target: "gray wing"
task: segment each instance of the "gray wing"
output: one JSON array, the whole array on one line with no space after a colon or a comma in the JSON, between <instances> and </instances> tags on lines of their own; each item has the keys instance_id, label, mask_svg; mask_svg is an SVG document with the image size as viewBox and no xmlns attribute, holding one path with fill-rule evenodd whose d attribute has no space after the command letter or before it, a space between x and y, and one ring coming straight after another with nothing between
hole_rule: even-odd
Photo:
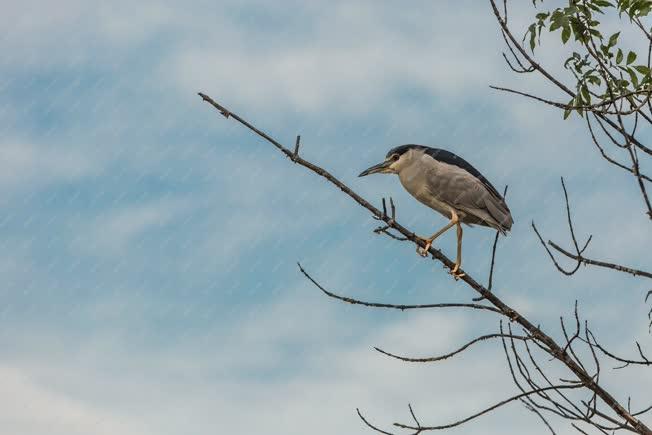
<instances>
[{"instance_id":1,"label":"gray wing","mask_svg":"<svg viewBox=\"0 0 652 435\"><path fill-rule=\"evenodd\" d=\"M482 180L458 166L435 161L434 166L430 160L427 165L430 169L427 179L427 187L430 193L435 196L438 200L463 212L467 215L463 222L482 225L494 228L504 233L510 229L513 223L510 211L505 202L494 189L485 185ZM421 159L434 159L426 154Z\"/></svg>"}]
</instances>

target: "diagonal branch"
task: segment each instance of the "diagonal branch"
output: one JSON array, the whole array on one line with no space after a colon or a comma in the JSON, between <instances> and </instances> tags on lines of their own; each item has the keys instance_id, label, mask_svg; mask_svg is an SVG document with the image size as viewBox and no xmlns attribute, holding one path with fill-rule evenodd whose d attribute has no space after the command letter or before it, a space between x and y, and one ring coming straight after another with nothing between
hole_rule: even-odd
<instances>
[{"instance_id":1,"label":"diagonal branch","mask_svg":"<svg viewBox=\"0 0 652 435\"><path fill-rule=\"evenodd\" d=\"M587 125L593 142L596 146L605 160L614 165L634 175L634 170L631 168L617 161L608 155L606 153L603 147L599 142L595 134L590 120L590 116L587 116L586 119ZM648 182L652 182L652 178L644 174L639 174L640 178Z\"/></svg>"},{"instance_id":2,"label":"diagonal branch","mask_svg":"<svg viewBox=\"0 0 652 435\"><path fill-rule=\"evenodd\" d=\"M532 412L540 418L545 425L550 431L552 435L556 435L555 431L550 424L538 409L530 404L525 400L523 399L518 399L522 402L526 409Z\"/></svg>"},{"instance_id":3,"label":"diagonal branch","mask_svg":"<svg viewBox=\"0 0 652 435\"><path fill-rule=\"evenodd\" d=\"M603 400L606 405L610 408L640 434L652 435L652 430L635 417L608 392L601 386L579 365L569 356L555 340L546 334L542 330L504 302L468 274L460 270L463 275L460 279L490 303L505 316L516 322L534 338L534 342L548 349L548 353L567 367L577 378L580 386L588 388ZM326 170L298 156L274 139L245 120L214 101L207 95L199 93L203 100L210 104L226 117L230 117L242 124L272 144L281 152L297 164L306 168L324 178L370 212L374 216L382 220L394 230L422 248L425 248L425 241L417 237L415 233L386 216L383 220L383 213ZM439 261L452 270L455 264L439 250L430 246L428 251L434 259ZM526 396L520 395L510 400L515 400Z\"/></svg>"}]
</instances>

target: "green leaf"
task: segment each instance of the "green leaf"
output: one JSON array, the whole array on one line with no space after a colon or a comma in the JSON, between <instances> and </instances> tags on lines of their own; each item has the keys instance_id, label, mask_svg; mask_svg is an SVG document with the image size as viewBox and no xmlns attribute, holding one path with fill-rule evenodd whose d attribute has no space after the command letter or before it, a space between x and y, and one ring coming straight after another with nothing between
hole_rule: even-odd
<instances>
[{"instance_id":1,"label":"green leaf","mask_svg":"<svg viewBox=\"0 0 652 435\"><path fill-rule=\"evenodd\" d=\"M631 51L628 54L626 62L627 66L628 65L634 62L637 56L635 52Z\"/></svg>"},{"instance_id":2,"label":"green leaf","mask_svg":"<svg viewBox=\"0 0 652 435\"><path fill-rule=\"evenodd\" d=\"M611 47L617 44L618 39L620 32L616 32L609 38L608 47Z\"/></svg>"},{"instance_id":3,"label":"green leaf","mask_svg":"<svg viewBox=\"0 0 652 435\"><path fill-rule=\"evenodd\" d=\"M637 65L633 67L633 68L640 73L644 75L648 75L650 74L650 70L647 66L643 65Z\"/></svg>"},{"instance_id":4,"label":"green leaf","mask_svg":"<svg viewBox=\"0 0 652 435\"><path fill-rule=\"evenodd\" d=\"M592 35L598 37L596 38L602 39L602 35L598 30L594 29L589 29L589 33Z\"/></svg>"},{"instance_id":5,"label":"green leaf","mask_svg":"<svg viewBox=\"0 0 652 435\"><path fill-rule=\"evenodd\" d=\"M598 76L592 75L587 76L587 78L588 82L595 85L598 86L601 84L601 80Z\"/></svg>"},{"instance_id":6,"label":"green leaf","mask_svg":"<svg viewBox=\"0 0 652 435\"><path fill-rule=\"evenodd\" d=\"M591 97L587 86L585 85L587 84L582 84L581 88L580 89L582 97L587 104L591 104Z\"/></svg>"},{"instance_id":7,"label":"green leaf","mask_svg":"<svg viewBox=\"0 0 652 435\"><path fill-rule=\"evenodd\" d=\"M581 91L577 94L575 95L573 105L576 106L581 106L584 104L582 99L581 92ZM576 111L578 108L579 107L575 107Z\"/></svg>"},{"instance_id":8,"label":"green leaf","mask_svg":"<svg viewBox=\"0 0 652 435\"><path fill-rule=\"evenodd\" d=\"M621 49L620 48L617 50L616 59L616 63L621 63L623 59L623 53ZM630 53L631 55L631 52Z\"/></svg>"},{"instance_id":9,"label":"green leaf","mask_svg":"<svg viewBox=\"0 0 652 435\"><path fill-rule=\"evenodd\" d=\"M632 83L634 86L634 88L638 88L639 82L638 83L638 78L636 74L632 68L627 68L626 71L628 74Z\"/></svg>"},{"instance_id":10,"label":"green leaf","mask_svg":"<svg viewBox=\"0 0 652 435\"><path fill-rule=\"evenodd\" d=\"M563 119L565 120L570 116L572 109L568 108L564 110Z\"/></svg>"},{"instance_id":11,"label":"green leaf","mask_svg":"<svg viewBox=\"0 0 652 435\"><path fill-rule=\"evenodd\" d=\"M614 7L609 1L603 0L594 0L593 3L595 5L599 7Z\"/></svg>"},{"instance_id":12,"label":"green leaf","mask_svg":"<svg viewBox=\"0 0 652 435\"><path fill-rule=\"evenodd\" d=\"M600 45L600 51L603 55L604 57L608 57L609 53L609 47L605 45Z\"/></svg>"},{"instance_id":13,"label":"green leaf","mask_svg":"<svg viewBox=\"0 0 652 435\"><path fill-rule=\"evenodd\" d=\"M564 111L563 118L564 120L568 118L570 115L573 109L572 108L574 100L575 99L571 99L567 104L568 108L567 107Z\"/></svg>"},{"instance_id":14,"label":"green leaf","mask_svg":"<svg viewBox=\"0 0 652 435\"><path fill-rule=\"evenodd\" d=\"M561 33L561 35L562 43L565 44L569 39L571 35L571 29L568 25L564 27Z\"/></svg>"},{"instance_id":15,"label":"green leaf","mask_svg":"<svg viewBox=\"0 0 652 435\"><path fill-rule=\"evenodd\" d=\"M534 51L534 49L536 45L536 28L535 24L531 24L528 29L528 32L530 36L530 42L529 40L531 51Z\"/></svg>"}]
</instances>

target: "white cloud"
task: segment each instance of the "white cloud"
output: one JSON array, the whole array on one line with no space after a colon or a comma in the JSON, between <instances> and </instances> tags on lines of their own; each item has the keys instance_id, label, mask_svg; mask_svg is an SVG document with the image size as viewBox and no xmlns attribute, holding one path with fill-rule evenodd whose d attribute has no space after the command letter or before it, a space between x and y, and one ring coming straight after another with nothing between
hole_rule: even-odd
<instances>
[{"instance_id":1,"label":"white cloud","mask_svg":"<svg viewBox=\"0 0 652 435\"><path fill-rule=\"evenodd\" d=\"M2 426L15 433L29 433L48 426L50 433L104 434L119 429L119 433L164 434L204 432L217 429L221 432L300 434L310 425L312 434L323 434L364 430L354 411L357 406L373 421L388 429L393 421L410 421L406 403L412 403L424 424L443 424L479 410L516 392L504 364L500 341L475 344L468 352L437 364L406 364L376 353L371 347L375 345L399 354L426 356L449 352L465 342L476 328L478 316L440 311L401 313L379 325L370 321L363 309L348 310L345 305L293 290L271 304L240 314L237 322L216 327L172 344L165 341L154 347L133 347L127 329L119 336L108 324L88 337L62 330L29 330L5 344L5 362L0 371L3 395L17 399L12 404L0 408L0 421L10 422ZM540 422L517 403L464 427L465 433L530 433ZM638 389L628 391L639 398L643 392ZM503 424L509 414L509 429ZM7 356L7 348L15 349Z\"/></svg>"},{"instance_id":2,"label":"white cloud","mask_svg":"<svg viewBox=\"0 0 652 435\"><path fill-rule=\"evenodd\" d=\"M100 215L91 222L81 221L75 226L76 235L73 241L79 250L89 252L113 255L117 254L124 255L126 249L136 242L140 236L152 230L159 230L169 223L192 211L197 205L187 198L165 198L148 202L113 208Z\"/></svg>"},{"instance_id":3,"label":"white cloud","mask_svg":"<svg viewBox=\"0 0 652 435\"><path fill-rule=\"evenodd\" d=\"M161 78L169 81L185 95L191 95L198 90L213 91L222 100L257 108L286 107L292 110L315 113L321 110L335 110L339 113L365 113L387 104L398 90L406 86L441 98L454 99L477 92L479 88L485 88L490 78L502 70L501 59L496 54L496 42L491 38L471 38L462 35L456 17L462 18L460 8L425 3L407 8L402 5L380 8L373 2L352 3L336 2L328 8L316 10L305 5L293 11L297 20L263 37L254 25L236 26L232 21L222 27L209 20L195 20L194 35L162 65ZM495 23L488 16L463 14L464 23L477 34L496 33ZM292 28L310 26L303 38L295 38ZM427 27L421 18L425 14L432 18ZM387 111L397 110L389 103ZM473 57L458 54L473 53Z\"/></svg>"},{"instance_id":4,"label":"white cloud","mask_svg":"<svg viewBox=\"0 0 652 435\"><path fill-rule=\"evenodd\" d=\"M25 435L34 435L46 433L56 435L118 434L129 435L144 434L147 427L125 416L118 416L105 409L99 409L91 405L87 401L60 393L43 385L36 375L18 367L2 364L0 368L0 393L5 398L0 415L0 426L4 432Z\"/></svg>"},{"instance_id":5,"label":"white cloud","mask_svg":"<svg viewBox=\"0 0 652 435\"><path fill-rule=\"evenodd\" d=\"M29 192L47 186L52 186L62 183L73 182L95 173L98 169L97 162L87 155L75 149L62 149L51 146L38 145L22 141L14 141L8 140L0 145L0 161L2 165L0 172L0 198L6 200L12 195Z\"/></svg>"},{"instance_id":6,"label":"white cloud","mask_svg":"<svg viewBox=\"0 0 652 435\"><path fill-rule=\"evenodd\" d=\"M302 312L295 307L310 301L295 294L247 318L246 322L189 339L179 347L141 350L131 348L123 338L111 338L111 329L73 344L79 337L48 333L27 334L31 356L18 357L20 368L8 364L0 370L4 395L18 398L13 405L0 410L0 421L10 421L6 429L20 434L48 426L51 433L70 433L103 434L119 428L119 433L155 433L204 432L219 422L220 432L256 433L263 430L273 433L305 433L305 425L322 420L311 432L317 434L356 430L359 424L353 409L358 405L379 421L407 417L406 405L408 397L421 412L425 420L446 420L461 412L480 407L501 392L496 376L489 384L483 371L473 370L474 360L463 360L462 365L444 364L443 368L410 366L387 359L370 349L371 343L386 346L397 352L408 352L420 346L422 353L449 350L464 334L465 324L458 315L408 315L375 331L365 322L337 323L342 305L308 306ZM497 361L484 356L483 370L495 371ZM278 369L280 364L282 372L261 382L256 380L262 374ZM55 342L70 349L63 354L52 347ZM39 359L41 351L50 354L46 365ZM467 370L465 376L457 379L454 374ZM422 388L426 378L433 388ZM452 405L464 399L464 405ZM340 343L344 336L348 344Z\"/></svg>"},{"instance_id":7,"label":"white cloud","mask_svg":"<svg viewBox=\"0 0 652 435\"><path fill-rule=\"evenodd\" d=\"M21 2L4 2L0 25L4 30L3 36L0 40L0 47L5 54L0 65L11 69L50 68L75 70L83 66L98 65L113 67L124 51L151 40L156 32L174 23L174 9L160 2L151 1L134 3L127 1L117 1L108 6L100 3L75 0L65 0L58 2L56 8L50 7L51 3L46 0L28 0ZM46 9L48 13L38 13Z\"/></svg>"}]
</instances>

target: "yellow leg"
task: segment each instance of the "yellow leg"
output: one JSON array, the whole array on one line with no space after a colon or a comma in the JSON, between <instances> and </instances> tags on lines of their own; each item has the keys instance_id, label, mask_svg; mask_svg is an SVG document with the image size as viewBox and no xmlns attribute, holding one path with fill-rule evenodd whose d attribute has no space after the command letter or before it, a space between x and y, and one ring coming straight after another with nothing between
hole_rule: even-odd
<instances>
[{"instance_id":1,"label":"yellow leg","mask_svg":"<svg viewBox=\"0 0 652 435\"><path fill-rule=\"evenodd\" d=\"M463 230L461 225L458 221L457 226L457 250L456 261L451 273L455 278L456 280L466 275L463 273L458 273L461 266L462 246L462 242Z\"/></svg>"},{"instance_id":2,"label":"yellow leg","mask_svg":"<svg viewBox=\"0 0 652 435\"><path fill-rule=\"evenodd\" d=\"M418 248L417 252L424 257L426 257L431 246L433 241L438 237L457 224L459 228L459 218L457 214L454 210L451 210L451 221L445 226L438 231L430 237L422 240L426 241L426 246L423 248ZM459 232L462 230L458 228L458 239L459 237Z\"/></svg>"}]
</instances>

